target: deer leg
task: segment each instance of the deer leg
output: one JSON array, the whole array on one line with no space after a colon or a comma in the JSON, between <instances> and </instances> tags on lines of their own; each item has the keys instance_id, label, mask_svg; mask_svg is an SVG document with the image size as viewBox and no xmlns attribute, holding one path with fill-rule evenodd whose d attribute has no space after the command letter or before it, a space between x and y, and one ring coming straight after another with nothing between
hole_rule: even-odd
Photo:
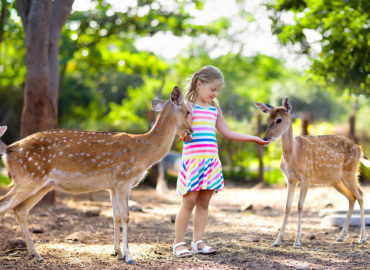
<instances>
[{"instance_id":1,"label":"deer leg","mask_svg":"<svg viewBox=\"0 0 370 270\"><path fill-rule=\"evenodd\" d=\"M272 245L274 247L280 246L282 240L284 235L285 229L287 222L291 209L292 202L294 194L296 183L294 182L287 181L288 183L288 193L287 195L286 208L283 222L278 236L275 241Z\"/></svg>"},{"instance_id":2,"label":"deer leg","mask_svg":"<svg viewBox=\"0 0 370 270\"><path fill-rule=\"evenodd\" d=\"M361 232L360 236L359 243L365 243L366 241L366 231L364 215L363 200L363 194L361 190L357 184L356 178L354 176L353 181L349 181L346 186L351 192L355 198L356 201L356 198L358 202L360 207L361 225ZM350 222L350 217L349 219L349 224Z\"/></svg>"},{"instance_id":3,"label":"deer leg","mask_svg":"<svg viewBox=\"0 0 370 270\"><path fill-rule=\"evenodd\" d=\"M29 198L14 208L14 212L18 222L21 227L27 246L28 251L31 257L35 257L38 262L42 262L44 260L43 259L39 254L35 248L28 229L27 222L28 214L31 209L41 200L52 187L48 186L43 188L34 195Z\"/></svg>"},{"instance_id":4,"label":"deer leg","mask_svg":"<svg viewBox=\"0 0 370 270\"><path fill-rule=\"evenodd\" d=\"M129 209L128 202L130 191L131 188L127 185L123 185L119 190L118 199L119 203L119 209L121 218L122 230L122 241L123 251L119 259L125 260L127 263L132 264L136 264L136 263L132 258L129 251L128 242L128 237L127 233L129 220Z\"/></svg>"},{"instance_id":5,"label":"deer leg","mask_svg":"<svg viewBox=\"0 0 370 270\"><path fill-rule=\"evenodd\" d=\"M336 189L341 193L348 199L349 203L349 208L348 210L346 219L343 225L343 227L340 235L337 239L338 242L342 242L344 239L345 235L348 231L348 229L354 206L356 199L354 195L342 182L339 182L334 185L335 189Z\"/></svg>"},{"instance_id":6,"label":"deer leg","mask_svg":"<svg viewBox=\"0 0 370 270\"><path fill-rule=\"evenodd\" d=\"M159 194L163 194L167 192L168 192L168 188L167 183L165 179L165 170L164 165L160 161L158 168L159 166L159 171L157 179L156 188L157 193Z\"/></svg>"},{"instance_id":7,"label":"deer leg","mask_svg":"<svg viewBox=\"0 0 370 270\"><path fill-rule=\"evenodd\" d=\"M363 199L363 194L360 188L356 185L356 190L355 195L360 207L361 223L361 233L359 241L361 244L366 242L367 238L366 234L366 230L364 214Z\"/></svg>"},{"instance_id":8,"label":"deer leg","mask_svg":"<svg viewBox=\"0 0 370 270\"><path fill-rule=\"evenodd\" d=\"M8 210L13 209L18 205L20 204L33 195L30 191L35 191L41 188L31 182L26 182L22 185L17 185L13 188L6 194L0 198L0 219Z\"/></svg>"},{"instance_id":9,"label":"deer leg","mask_svg":"<svg viewBox=\"0 0 370 270\"><path fill-rule=\"evenodd\" d=\"M298 205L298 225L295 243L294 244L293 246L301 246L301 226L302 216L304 201L306 197L308 189L309 182L307 181L301 181L300 184L300 193Z\"/></svg>"},{"instance_id":10,"label":"deer leg","mask_svg":"<svg viewBox=\"0 0 370 270\"><path fill-rule=\"evenodd\" d=\"M115 255L118 255L116 256L120 257L122 256L122 252L120 248L119 230L121 222L121 218L119 208L119 203L118 205L119 199L117 190L113 189L110 192L110 196L112 204L113 215L114 229L114 245Z\"/></svg>"}]
</instances>

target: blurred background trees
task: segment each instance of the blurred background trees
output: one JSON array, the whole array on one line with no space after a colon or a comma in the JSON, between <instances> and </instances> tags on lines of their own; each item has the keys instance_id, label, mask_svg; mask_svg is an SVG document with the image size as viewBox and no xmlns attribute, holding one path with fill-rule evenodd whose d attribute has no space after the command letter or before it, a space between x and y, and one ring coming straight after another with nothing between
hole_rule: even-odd
<instances>
[{"instance_id":1,"label":"blurred background trees","mask_svg":"<svg viewBox=\"0 0 370 270\"><path fill-rule=\"evenodd\" d=\"M267 5L272 23L272 29L284 46L295 48L297 52L308 56L310 63L308 70L304 70L287 63L285 59L258 53L250 55L244 53L243 48L248 45L239 36L254 20L253 15L245 8L247 1L236 1L240 8L238 18L220 17L206 24L196 23L192 15L193 10L202 10L206 1L137 1L136 5L118 10L107 1L91 1L95 6L82 11L72 10L61 31L59 47L59 78L58 127L140 133L147 132L152 121L151 102L154 98L167 99L174 84L184 89L187 77L205 65L211 64L219 67L225 75L225 86L219 96L222 110L231 128L249 134L258 135L257 117L259 113L253 104L256 100L278 106L284 97L289 97L293 105L295 134L300 135L303 116L308 113L311 121L307 131L311 134L335 134L348 135L350 128L348 118L356 108L356 134L366 153L370 153L370 129L367 116L370 112L369 91L368 23L369 5L364 1L274 1ZM8 0L1 2L0 39L0 125L8 125L8 130L3 139L8 144L19 139L21 118L26 78L26 48L24 28L17 10L17 2ZM256 145L230 142L218 137L220 156L224 166L226 179L255 182L258 178L258 158ZM191 39L190 45L185 48L181 43L173 45L184 48L176 57L164 57L149 50L139 48L136 41L153 36L159 33L170 33L174 36ZM265 148L263 159L265 166L264 180L269 183L284 182L283 177L279 169L281 146L279 141ZM246 23L237 31L232 31L235 18ZM224 43L230 46L229 50L215 52ZM174 141L173 150L181 151L181 143ZM364 169L364 178L370 178L368 170ZM260 7L267 8L263 2Z\"/></svg>"}]
</instances>

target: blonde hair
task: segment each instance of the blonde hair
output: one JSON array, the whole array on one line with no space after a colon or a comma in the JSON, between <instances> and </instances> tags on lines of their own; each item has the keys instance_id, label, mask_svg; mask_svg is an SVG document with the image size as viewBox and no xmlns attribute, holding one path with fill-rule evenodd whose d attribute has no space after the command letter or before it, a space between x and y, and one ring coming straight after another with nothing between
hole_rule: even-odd
<instances>
[{"instance_id":1,"label":"blonde hair","mask_svg":"<svg viewBox=\"0 0 370 270\"><path fill-rule=\"evenodd\" d=\"M197 83L199 79L202 83L209 83L215 80L221 80L223 84L224 82L224 78L222 73L217 67L213 66L204 66L204 67L199 70L199 71L194 73L188 80L188 83L186 87L185 98L185 100L189 102L194 103L197 97ZM221 111L217 98L211 104Z\"/></svg>"}]
</instances>

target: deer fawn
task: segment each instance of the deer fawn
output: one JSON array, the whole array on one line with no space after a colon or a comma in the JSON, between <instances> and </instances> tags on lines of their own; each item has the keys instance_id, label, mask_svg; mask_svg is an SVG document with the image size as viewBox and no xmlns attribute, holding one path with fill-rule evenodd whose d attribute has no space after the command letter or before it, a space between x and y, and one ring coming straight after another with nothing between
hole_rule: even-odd
<instances>
[{"instance_id":1,"label":"deer fawn","mask_svg":"<svg viewBox=\"0 0 370 270\"><path fill-rule=\"evenodd\" d=\"M8 210L13 209L24 235L29 253L39 261L44 261L34 247L27 225L27 214L41 199L47 192L53 188L60 191L72 193L81 193L109 189L113 210L114 232L114 249L119 259L126 260L127 263L135 263L129 252L127 237L127 230L129 219L128 199L132 188L136 186L144 176L147 169L164 157L169 150L176 134L182 136L192 133L192 129L187 119L189 113L183 103L180 89L176 86L172 91L170 101L154 100L152 103L153 109L161 112L154 126L148 133L137 135L122 133L69 130L52 130L34 134L1 149L7 170L15 185L6 195L0 198L0 218ZM122 236L123 248L121 251L119 237L120 223L122 227ZM0 127L0 137L5 131L5 127Z\"/></svg>"},{"instance_id":2,"label":"deer fawn","mask_svg":"<svg viewBox=\"0 0 370 270\"><path fill-rule=\"evenodd\" d=\"M350 140L342 136L303 136L293 137L291 115L290 117L291 105L287 97L285 98L282 107L274 107L270 105L257 102L254 104L263 112L269 114L268 121L268 126L263 140L275 140L282 136L282 155L280 167L284 174L287 182L288 190L285 215L279 235L272 246L279 246L283 238L285 228L290 211L295 188L297 183L300 182L300 193L298 205L298 227L294 246L301 246L301 229L302 211L309 184L328 184L332 186L346 197L349 202L349 209L340 235L336 241L343 241L345 235L348 230L349 225L355 201L357 200L360 206L361 218L361 234L359 242L364 244L366 237L363 203L363 194L357 182L357 171L360 158L365 165L369 166L367 157L363 156L361 147L355 144Z\"/></svg>"}]
</instances>

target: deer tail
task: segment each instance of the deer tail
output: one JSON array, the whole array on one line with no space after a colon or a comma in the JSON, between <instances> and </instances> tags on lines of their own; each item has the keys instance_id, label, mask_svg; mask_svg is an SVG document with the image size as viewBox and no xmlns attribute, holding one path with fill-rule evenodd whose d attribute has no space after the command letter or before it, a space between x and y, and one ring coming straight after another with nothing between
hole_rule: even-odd
<instances>
[{"instance_id":1,"label":"deer tail","mask_svg":"<svg viewBox=\"0 0 370 270\"><path fill-rule=\"evenodd\" d=\"M0 139L0 155L4 154L7 147L7 145ZM0 138L1 138L4 133L6 132L7 128L7 126L0 126Z\"/></svg>"},{"instance_id":2,"label":"deer tail","mask_svg":"<svg viewBox=\"0 0 370 270\"><path fill-rule=\"evenodd\" d=\"M370 161L367 156L366 157L363 153L360 159L361 163L363 163L366 167L370 167Z\"/></svg>"}]
</instances>

